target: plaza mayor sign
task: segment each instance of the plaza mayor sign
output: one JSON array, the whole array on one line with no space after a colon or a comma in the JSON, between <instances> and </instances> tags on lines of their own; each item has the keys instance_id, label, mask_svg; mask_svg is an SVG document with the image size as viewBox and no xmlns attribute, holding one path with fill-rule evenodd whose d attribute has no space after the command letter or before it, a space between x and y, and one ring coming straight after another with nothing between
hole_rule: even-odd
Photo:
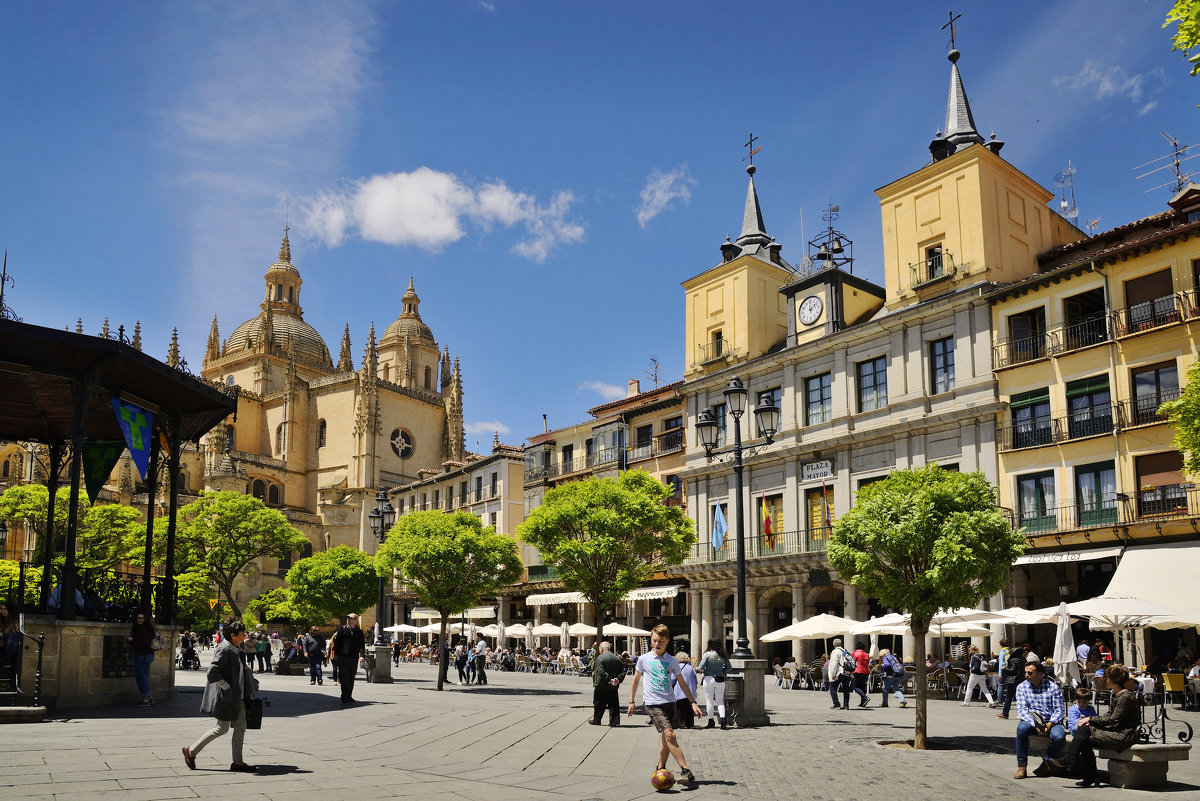
<instances>
[{"instance_id":1,"label":"plaza mayor sign","mask_svg":"<svg viewBox=\"0 0 1200 801\"><path fill-rule=\"evenodd\" d=\"M832 460L823 460L806 463L802 465L802 481L806 482L832 478L833 474Z\"/></svg>"}]
</instances>

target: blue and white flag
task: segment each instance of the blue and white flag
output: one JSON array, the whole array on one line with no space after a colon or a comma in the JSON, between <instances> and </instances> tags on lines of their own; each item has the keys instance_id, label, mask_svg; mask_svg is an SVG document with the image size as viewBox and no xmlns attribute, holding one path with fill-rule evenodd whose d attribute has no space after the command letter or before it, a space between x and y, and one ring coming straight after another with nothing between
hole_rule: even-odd
<instances>
[{"instance_id":1,"label":"blue and white flag","mask_svg":"<svg viewBox=\"0 0 1200 801\"><path fill-rule=\"evenodd\" d=\"M712 530L711 541L714 551L721 549L725 541L725 537L728 527L720 503L715 508Z\"/></svg>"}]
</instances>

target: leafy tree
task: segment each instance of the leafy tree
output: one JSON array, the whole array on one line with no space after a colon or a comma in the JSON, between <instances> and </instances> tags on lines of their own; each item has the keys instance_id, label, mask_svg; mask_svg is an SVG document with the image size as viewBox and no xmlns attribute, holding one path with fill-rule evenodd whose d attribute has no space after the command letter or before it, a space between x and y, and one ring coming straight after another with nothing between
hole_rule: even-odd
<instances>
[{"instance_id":1,"label":"leafy tree","mask_svg":"<svg viewBox=\"0 0 1200 801\"><path fill-rule=\"evenodd\" d=\"M145 522L141 513L132 507L116 504L105 504L91 507L84 518L80 527L77 544L77 564L80 569L116 570L124 564L140 547L144 547L145 533Z\"/></svg>"},{"instance_id":2,"label":"leafy tree","mask_svg":"<svg viewBox=\"0 0 1200 801\"><path fill-rule=\"evenodd\" d=\"M377 597L379 577L375 564L375 558L357 549L342 545L300 560L288 571L287 580L294 609L315 620L324 621L352 612L359 613L374 603Z\"/></svg>"},{"instance_id":3,"label":"leafy tree","mask_svg":"<svg viewBox=\"0 0 1200 801\"><path fill-rule=\"evenodd\" d=\"M1193 475L1200 474L1200 361L1194 361L1188 369L1185 383L1177 399L1162 404L1158 411L1168 416L1175 429L1173 444L1183 455L1184 468L1186 472Z\"/></svg>"},{"instance_id":4,"label":"leafy tree","mask_svg":"<svg viewBox=\"0 0 1200 801\"><path fill-rule=\"evenodd\" d=\"M0 517L11 527L19 521L26 521L36 535L37 549L33 561L37 564L44 564L45 548L48 542L45 536L49 495L47 487L42 484L23 484L11 486L0 495ZM60 486L55 497L54 528L55 536L65 536L67 527L69 504L69 491ZM80 495L81 514L86 511L87 498Z\"/></svg>"},{"instance_id":5,"label":"leafy tree","mask_svg":"<svg viewBox=\"0 0 1200 801\"><path fill-rule=\"evenodd\" d=\"M234 599L232 590L235 580L240 576L257 570L257 561L264 557L281 558L300 551L308 539L291 526L280 512L270 508L254 497L236 492L205 492L200 498L179 510L177 517L176 572L187 572L191 567L217 586L221 598L228 601L235 619L242 618L242 610ZM164 536L155 535L156 544L166 541Z\"/></svg>"},{"instance_id":6,"label":"leafy tree","mask_svg":"<svg viewBox=\"0 0 1200 801\"><path fill-rule=\"evenodd\" d=\"M286 587L278 587L258 596L248 604L248 609L259 615L263 621L284 622L302 629L308 621L316 619L299 610L295 604L292 590Z\"/></svg>"},{"instance_id":7,"label":"leafy tree","mask_svg":"<svg viewBox=\"0 0 1200 801\"><path fill-rule=\"evenodd\" d=\"M410 591L416 594L421 603L439 612L441 619L440 643L446 642L448 620L451 614L468 608L520 578L523 569L515 540L484 527L479 517L460 511L452 514L432 510L412 513L401 518L390 530L376 558L379 575L387 577L397 570ZM437 676L437 690L442 690L445 671L445 649L439 648L441 664Z\"/></svg>"},{"instance_id":8,"label":"leafy tree","mask_svg":"<svg viewBox=\"0 0 1200 801\"><path fill-rule=\"evenodd\" d=\"M538 549L545 563L554 566L566 589L582 593L593 606L598 639L603 636L603 610L620 601L628 592L640 586L660 566L682 562L695 540L692 523L680 508L665 505L673 490L643 471L631 470L611 479L594 477L562 485L546 493L542 503L517 529L518 536Z\"/></svg>"},{"instance_id":9,"label":"leafy tree","mask_svg":"<svg viewBox=\"0 0 1200 801\"><path fill-rule=\"evenodd\" d=\"M1190 73L1193 77L1200 73L1200 23L1200 0L1177 0L1166 16L1163 28L1169 28L1173 23L1177 26L1172 38L1172 50L1181 52L1192 66Z\"/></svg>"},{"instance_id":10,"label":"leafy tree","mask_svg":"<svg viewBox=\"0 0 1200 801\"><path fill-rule=\"evenodd\" d=\"M919 643L928 634L930 618L940 610L973 605L1001 590L1007 582L1012 562L1023 552L1023 534L1014 530L995 502L995 490L981 473L955 473L932 465L917 469L894 471L885 479L860 489L854 507L836 522L828 546L828 560L841 576L883 605L905 610L911 615L910 630ZM917 702L914 747L926 748L927 712L926 663L915 655Z\"/></svg>"},{"instance_id":11,"label":"leafy tree","mask_svg":"<svg viewBox=\"0 0 1200 801\"><path fill-rule=\"evenodd\" d=\"M22 599L17 597L20 577L20 563L12 560L0 560L0 594L0 600L7 600L18 606ZM24 603L32 605L37 603L42 572L41 568L36 566L28 566L26 570L26 582Z\"/></svg>"},{"instance_id":12,"label":"leafy tree","mask_svg":"<svg viewBox=\"0 0 1200 801\"><path fill-rule=\"evenodd\" d=\"M179 622L185 626L204 631L214 630L221 617L220 609L210 606L210 600L213 596L210 579L204 571L192 570L175 576L178 595L176 615Z\"/></svg>"}]
</instances>

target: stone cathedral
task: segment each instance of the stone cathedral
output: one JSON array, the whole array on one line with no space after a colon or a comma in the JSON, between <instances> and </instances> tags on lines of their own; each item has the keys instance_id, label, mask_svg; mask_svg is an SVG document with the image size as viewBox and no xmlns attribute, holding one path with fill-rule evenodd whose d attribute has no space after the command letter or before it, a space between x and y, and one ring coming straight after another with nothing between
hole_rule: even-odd
<instances>
[{"instance_id":1,"label":"stone cathedral","mask_svg":"<svg viewBox=\"0 0 1200 801\"><path fill-rule=\"evenodd\" d=\"M189 489L246 491L281 510L317 551L348 544L372 554L376 547L368 519L378 490L416 480L419 471L465 464L461 371L458 361L441 349L419 312L420 300L410 279L398 316L378 338L371 324L357 369L353 361L350 326L345 326L335 363L321 335L302 318L300 272L293 263L286 227L277 259L265 272L265 296L255 316L237 326L223 342L214 317L201 370L206 379L240 387L238 414L213 430L202 444L203 482L189 476ZM241 604L279 584L291 561L264 560L262 579L253 579L239 592Z\"/></svg>"}]
</instances>

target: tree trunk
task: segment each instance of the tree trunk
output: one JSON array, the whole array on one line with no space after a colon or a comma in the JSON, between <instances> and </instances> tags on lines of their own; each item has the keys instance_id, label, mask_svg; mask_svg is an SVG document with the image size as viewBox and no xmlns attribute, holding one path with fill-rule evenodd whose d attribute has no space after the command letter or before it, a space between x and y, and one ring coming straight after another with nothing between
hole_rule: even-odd
<instances>
[{"instance_id":1,"label":"tree trunk","mask_svg":"<svg viewBox=\"0 0 1200 801\"><path fill-rule=\"evenodd\" d=\"M929 629L928 621L913 618L910 625L918 653L914 654L916 707L914 733L914 749L925 750L927 747L926 741L927 729L927 669L924 657L920 656L920 651L924 650L926 639Z\"/></svg>"},{"instance_id":2,"label":"tree trunk","mask_svg":"<svg viewBox=\"0 0 1200 801\"><path fill-rule=\"evenodd\" d=\"M224 601L229 604L231 611L231 619L238 620L242 619L242 611L233 599L232 584L232 580L228 583L217 581L218 589L224 593ZM217 608L218 618L221 610Z\"/></svg>"},{"instance_id":3,"label":"tree trunk","mask_svg":"<svg viewBox=\"0 0 1200 801\"><path fill-rule=\"evenodd\" d=\"M438 672L436 689L443 692L443 685L447 666L446 661L448 654L447 650L444 646L446 642L446 638L448 629L447 610L438 610L441 617L439 641L437 646L438 652Z\"/></svg>"}]
</instances>

